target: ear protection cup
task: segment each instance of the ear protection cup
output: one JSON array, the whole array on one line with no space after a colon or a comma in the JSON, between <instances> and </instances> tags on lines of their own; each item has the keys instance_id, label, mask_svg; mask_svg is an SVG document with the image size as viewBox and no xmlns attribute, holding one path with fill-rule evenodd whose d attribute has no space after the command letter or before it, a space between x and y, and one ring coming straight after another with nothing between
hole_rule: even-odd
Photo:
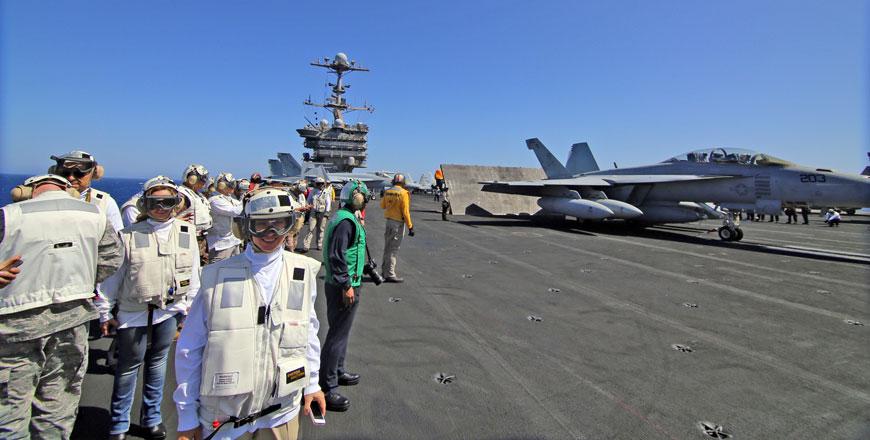
<instances>
[{"instance_id":1,"label":"ear protection cup","mask_svg":"<svg viewBox=\"0 0 870 440\"><path fill-rule=\"evenodd\" d=\"M53 165L49 167L47 171L48 174L57 174L56 171L56 165Z\"/></svg>"},{"instance_id":2,"label":"ear protection cup","mask_svg":"<svg viewBox=\"0 0 870 440\"><path fill-rule=\"evenodd\" d=\"M194 173L191 173L186 177L185 182L189 185L195 185L199 180L199 176Z\"/></svg>"},{"instance_id":3,"label":"ear protection cup","mask_svg":"<svg viewBox=\"0 0 870 440\"><path fill-rule=\"evenodd\" d=\"M32 187L23 185L18 185L11 190L10 193L13 202L18 202L32 198Z\"/></svg>"},{"instance_id":4,"label":"ear protection cup","mask_svg":"<svg viewBox=\"0 0 870 440\"><path fill-rule=\"evenodd\" d=\"M135 206L137 210L141 213L145 213L146 212L144 204L144 195L136 200Z\"/></svg>"},{"instance_id":5,"label":"ear protection cup","mask_svg":"<svg viewBox=\"0 0 870 440\"><path fill-rule=\"evenodd\" d=\"M93 180L100 180L104 175L105 171L103 166L98 164L97 164L93 173L92 172Z\"/></svg>"},{"instance_id":6,"label":"ear protection cup","mask_svg":"<svg viewBox=\"0 0 870 440\"><path fill-rule=\"evenodd\" d=\"M216 189L219 191L223 191L227 189L228 185L226 181L222 180L221 180L217 182Z\"/></svg>"},{"instance_id":7,"label":"ear protection cup","mask_svg":"<svg viewBox=\"0 0 870 440\"><path fill-rule=\"evenodd\" d=\"M361 209L364 205L366 201L365 195L358 191L354 191L352 202L355 209Z\"/></svg>"}]
</instances>

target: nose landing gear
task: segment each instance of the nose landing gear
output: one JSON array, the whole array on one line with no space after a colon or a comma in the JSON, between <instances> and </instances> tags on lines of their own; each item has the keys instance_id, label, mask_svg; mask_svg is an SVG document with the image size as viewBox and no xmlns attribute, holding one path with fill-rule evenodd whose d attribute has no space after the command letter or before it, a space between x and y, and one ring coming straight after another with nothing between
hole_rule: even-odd
<instances>
[{"instance_id":1,"label":"nose landing gear","mask_svg":"<svg viewBox=\"0 0 870 440\"><path fill-rule=\"evenodd\" d=\"M724 241L741 241L744 235L742 230L739 226L739 220L735 221L733 214L729 211L724 221L722 226L718 228L718 236Z\"/></svg>"}]
</instances>

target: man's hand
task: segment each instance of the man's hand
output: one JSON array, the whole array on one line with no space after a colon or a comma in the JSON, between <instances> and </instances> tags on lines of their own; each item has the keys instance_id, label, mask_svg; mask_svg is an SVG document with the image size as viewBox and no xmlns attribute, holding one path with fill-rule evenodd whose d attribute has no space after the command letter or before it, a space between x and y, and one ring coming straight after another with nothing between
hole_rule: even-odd
<instances>
[{"instance_id":1,"label":"man's hand","mask_svg":"<svg viewBox=\"0 0 870 440\"><path fill-rule=\"evenodd\" d=\"M411 228L409 228L408 235L411 237L413 237L415 234L413 227Z\"/></svg>"},{"instance_id":2,"label":"man's hand","mask_svg":"<svg viewBox=\"0 0 870 440\"><path fill-rule=\"evenodd\" d=\"M200 425L199 427L186 431L179 431L177 437L178 440L202 440L203 436L202 435L202 428Z\"/></svg>"},{"instance_id":3,"label":"man's hand","mask_svg":"<svg viewBox=\"0 0 870 440\"><path fill-rule=\"evenodd\" d=\"M0 289L4 288L12 282L20 272L19 266L21 261L21 257L17 255L0 263Z\"/></svg>"},{"instance_id":4,"label":"man's hand","mask_svg":"<svg viewBox=\"0 0 870 440\"><path fill-rule=\"evenodd\" d=\"M108 336L118 328L119 323L116 319L110 319L101 323L100 326L102 336Z\"/></svg>"},{"instance_id":5,"label":"man's hand","mask_svg":"<svg viewBox=\"0 0 870 440\"><path fill-rule=\"evenodd\" d=\"M310 407L313 401L320 405L321 410L321 414L326 414L326 405L324 393L322 391L318 391L304 396L304 400L303 415L309 415L311 411Z\"/></svg>"},{"instance_id":6,"label":"man's hand","mask_svg":"<svg viewBox=\"0 0 870 440\"><path fill-rule=\"evenodd\" d=\"M353 287L349 287L348 289L344 291L342 300L345 307L348 307L352 305L355 301L355 293Z\"/></svg>"}]
</instances>

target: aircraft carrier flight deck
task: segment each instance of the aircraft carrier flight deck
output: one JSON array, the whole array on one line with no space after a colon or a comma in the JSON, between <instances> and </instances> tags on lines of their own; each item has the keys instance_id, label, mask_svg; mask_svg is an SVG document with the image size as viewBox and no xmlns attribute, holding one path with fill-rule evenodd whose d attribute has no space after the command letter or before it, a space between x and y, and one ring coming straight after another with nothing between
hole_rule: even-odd
<instances>
[{"instance_id":1,"label":"aircraft carrier flight deck","mask_svg":"<svg viewBox=\"0 0 870 440\"><path fill-rule=\"evenodd\" d=\"M742 242L721 242L714 229L722 222L714 220L636 230L617 225L584 227L568 222L543 224L515 218L454 216L442 222L439 205L429 195L414 195L412 212L417 236L404 238L397 272L407 280L404 284L364 284L348 350L347 368L362 375L359 385L340 389L353 402L348 413L326 413L327 426L318 428L301 418L300 439L849 439L870 438L870 282L870 216L844 216L841 226L829 229L814 212L808 224L742 222L746 235ZM112 377L104 366L109 339L93 340L75 437L102 438L108 430ZM384 221L377 203L370 203L367 214L370 247L379 263L383 241ZM163 413L174 437L174 371L170 363ZM317 303L322 335L325 331L325 302L321 296ZM132 412L134 423L141 398Z\"/></svg>"}]
</instances>

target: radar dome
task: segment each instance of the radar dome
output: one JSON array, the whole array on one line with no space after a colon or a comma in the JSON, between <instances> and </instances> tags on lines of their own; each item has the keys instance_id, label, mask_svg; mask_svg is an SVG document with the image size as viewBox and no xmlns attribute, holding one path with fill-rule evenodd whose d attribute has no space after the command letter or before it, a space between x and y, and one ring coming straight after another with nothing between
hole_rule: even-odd
<instances>
[{"instance_id":1,"label":"radar dome","mask_svg":"<svg viewBox=\"0 0 870 440\"><path fill-rule=\"evenodd\" d=\"M345 124L343 120L341 119L336 119L334 123L335 128L336 127L343 128L345 127Z\"/></svg>"},{"instance_id":2,"label":"radar dome","mask_svg":"<svg viewBox=\"0 0 870 440\"><path fill-rule=\"evenodd\" d=\"M348 59L346 54L342 53L337 53L334 59L334 63L345 65L349 65Z\"/></svg>"},{"instance_id":3,"label":"radar dome","mask_svg":"<svg viewBox=\"0 0 870 440\"><path fill-rule=\"evenodd\" d=\"M326 128L329 126L329 123L327 119L321 119L321 121L319 123L320 127L325 129Z\"/></svg>"}]
</instances>

